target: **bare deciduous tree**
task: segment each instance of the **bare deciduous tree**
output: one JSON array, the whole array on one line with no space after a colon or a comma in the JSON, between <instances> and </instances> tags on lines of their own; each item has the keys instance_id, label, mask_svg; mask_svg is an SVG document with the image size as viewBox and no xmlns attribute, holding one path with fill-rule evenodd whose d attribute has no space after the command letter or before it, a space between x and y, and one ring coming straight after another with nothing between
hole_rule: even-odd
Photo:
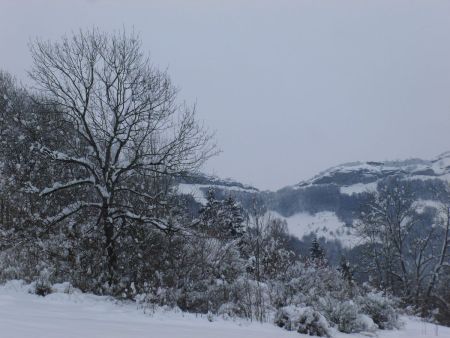
<instances>
[{"instance_id":1,"label":"bare deciduous tree","mask_svg":"<svg viewBox=\"0 0 450 338\"><path fill-rule=\"evenodd\" d=\"M164 219L153 214L151 207L159 197L144 181L158 177L179 175L194 170L216 152L211 140L211 135L196 121L194 109L176 103L176 91L167 74L153 67L141 51L141 43L138 36L122 32L110 35L94 30L86 32L80 32L55 43L37 40L31 46L34 65L30 73L46 103L61 111L61 118L74 126L75 138L67 138L67 144L62 147L51 147L45 144L36 144L39 151L50 160L74 168L72 176L65 181L58 181L40 191L40 196L49 196L74 190L73 200L58 213L47 219L48 227L82 210L91 209L98 214L97 226L103 229L110 281L113 282L116 266L115 241L121 227L128 222L137 222L161 229L165 228ZM88 193L78 195L76 189L82 189ZM141 203L131 203L137 198Z\"/></svg>"},{"instance_id":2,"label":"bare deciduous tree","mask_svg":"<svg viewBox=\"0 0 450 338\"><path fill-rule=\"evenodd\" d=\"M409 292L410 288L408 274L409 272L406 254L408 249L407 244L411 231L418 221L413 207L415 199L406 183L396 178L394 178L378 186L378 191L370 196L370 200L367 204L365 210L361 213L358 228L359 234L364 238L369 250L365 250L373 264L373 268L376 273L380 286L391 288L398 286L405 292Z\"/></svg>"},{"instance_id":3,"label":"bare deciduous tree","mask_svg":"<svg viewBox=\"0 0 450 338\"><path fill-rule=\"evenodd\" d=\"M443 290L437 290L436 286L441 279L449 278L443 273L444 268L449 268L450 266L450 206L447 202L442 205L440 212L440 217L438 222L438 226L441 226L443 230L443 234L441 234L440 239L441 244L436 253L432 256L434 265L430 273L431 275L426 292L426 298L430 298L432 297L437 300L447 313L450 313L450 302L438 293Z\"/></svg>"},{"instance_id":4,"label":"bare deciduous tree","mask_svg":"<svg viewBox=\"0 0 450 338\"><path fill-rule=\"evenodd\" d=\"M438 294L443 291L437 286L445 282L447 278L443 272L444 268L449 265L450 233L450 212L448 201L434 202L432 206L428 206L413 196L408 181L392 178L378 186L377 192L372 194L365 211L361 213L357 228L364 241L366 249L364 253L368 259L369 272L384 290L388 290L403 298L406 302L422 307L424 313L431 310L435 307L449 311L450 307L446 300ZM448 191L444 196L448 197Z\"/></svg>"}]
</instances>

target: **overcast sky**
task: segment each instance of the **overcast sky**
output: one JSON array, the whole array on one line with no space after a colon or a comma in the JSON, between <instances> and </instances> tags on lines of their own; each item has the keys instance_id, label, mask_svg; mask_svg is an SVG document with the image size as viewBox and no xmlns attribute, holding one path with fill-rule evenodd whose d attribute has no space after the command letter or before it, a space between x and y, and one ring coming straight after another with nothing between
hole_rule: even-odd
<instances>
[{"instance_id":1,"label":"overcast sky","mask_svg":"<svg viewBox=\"0 0 450 338\"><path fill-rule=\"evenodd\" d=\"M74 30L96 26L105 30L134 28L139 33L155 64L168 69L174 82L181 88L180 98L192 103L197 102L199 116L209 127L217 132L217 141L223 152L207 164L203 170L224 177L231 177L263 189L276 189L306 179L331 166L348 161L399 159L414 157L430 158L450 149L450 1L311 0L269 1L160 0L156 1L82 0L0 0L0 67L25 80L30 64L27 42L34 37L55 39Z\"/></svg>"}]
</instances>

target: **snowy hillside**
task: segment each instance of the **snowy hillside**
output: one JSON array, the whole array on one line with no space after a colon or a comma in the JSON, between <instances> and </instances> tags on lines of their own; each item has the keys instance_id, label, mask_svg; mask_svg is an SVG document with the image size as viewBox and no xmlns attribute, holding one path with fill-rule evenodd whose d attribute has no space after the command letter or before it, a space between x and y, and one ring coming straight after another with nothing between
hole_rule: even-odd
<instances>
[{"instance_id":1,"label":"snowy hillside","mask_svg":"<svg viewBox=\"0 0 450 338\"><path fill-rule=\"evenodd\" d=\"M300 239L310 235L314 235L318 238L322 238L328 241L338 240L342 243L343 247L347 247L350 248L358 244L359 240L354 233L354 229L348 226L338 218L334 212L324 211L315 214L305 213L298 213L288 217L284 217L276 212L269 212L274 216L286 220L288 227L290 233Z\"/></svg>"},{"instance_id":2,"label":"snowy hillside","mask_svg":"<svg viewBox=\"0 0 450 338\"><path fill-rule=\"evenodd\" d=\"M202 204L206 204L206 200L205 195L209 188L219 189L226 193L230 194L234 194L238 192L242 192L255 193L258 191L252 188L247 188L236 185L207 184L194 184L180 183L178 186L178 193L186 195L191 195L198 203Z\"/></svg>"},{"instance_id":3,"label":"snowy hillside","mask_svg":"<svg viewBox=\"0 0 450 338\"><path fill-rule=\"evenodd\" d=\"M205 317L179 312L159 310L155 312L145 313L134 304L118 304L109 298L90 295L77 292L70 294L64 293L64 286L59 287L60 292L49 295L45 298L27 293L28 288L16 280L0 287L0 337L5 338L161 338L241 338L306 337L295 332L288 332L268 323L262 324L243 321L235 321L219 319L214 319L212 323ZM421 322L413 318L404 318L405 325L404 329L393 331L378 331L376 336L382 338L406 338L437 337L450 338L450 328L443 327ZM337 338L350 337L354 338L367 337L367 334L355 334L349 335L336 332L332 335Z\"/></svg>"},{"instance_id":4,"label":"snowy hillside","mask_svg":"<svg viewBox=\"0 0 450 338\"><path fill-rule=\"evenodd\" d=\"M285 187L277 191L259 191L255 188L230 180L222 180L216 177L200 175L190 181L185 181L179 184L178 188L180 193L193 196L196 203L204 204L207 190L211 188L221 197L230 195L236 198L244 208L250 208L255 198L264 202L268 210L272 215L286 220L291 233L300 239L308 236L314 235L327 241L338 241L345 247L350 248L357 244L352 228L355 214L360 210L360 206L364 203L365 193L376 191L379 182L395 175L411 182L411 186L415 191L419 199L429 201L428 205L432 205L436 196L432 194L443 187L442 183L450 182L450 152L442 154L431 160L413 159L398 161L372 162L358 162L343 164L330 168L310 179L291 186Z\"/></svg>"},{"instance_id":5,"label":"snowy hillside","mask_svg":"<svg viewBox=\"0 0 450 338\"><path fill-rule=\"evenodd\" d=\"M356 162L339 165L326 170L309 180L303 181L293 187L301 188L312 185L333 183L340 186L342 192L347 194L358 193L368 190L372 190L374 187L373 183L387 176L398 174L406 176L411 179L429 179L438 178L446 180L450 180L450 152L446 152L430 160L414 159L399 161L371 162Z\"/></svg>"}]
</instances>

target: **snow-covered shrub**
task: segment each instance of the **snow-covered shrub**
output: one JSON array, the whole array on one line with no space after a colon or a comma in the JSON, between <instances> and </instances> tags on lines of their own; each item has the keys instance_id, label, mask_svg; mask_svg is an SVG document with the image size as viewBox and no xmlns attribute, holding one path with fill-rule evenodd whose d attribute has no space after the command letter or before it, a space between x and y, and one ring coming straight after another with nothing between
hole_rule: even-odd
<instances>
[{"instance_id":1,"label":"snow-covered shrub","mask_svg":"<svg viewBox=\"0 0 450 338\"><path fill-rule=\"evenodd\" d=\"M31 293L41 296L45 296L52 293L53 292L51 284L45 281L40 280L35 283L33 288L31 291Z\"/></svg>"},{"instance_id":2,"label":"snow-covered shrub","mask_svg":"<svg viewBox=\"0 0 450 338\"><path fill-rule=\"evenodd\" d=\"M365 331L373 331L377 329L377 325L367 316L361 314L361 308L351 300L343 301L343 302L328 296L325 297L321 298L319 306L320 310L331 323L335 324L338 330L345 333L351 333Z\"/></svg>"},{"instance_id":3,"label":"snow-covered shrub","mask_svg":"<svg viewBox=\"0 0 450 338\"><path fill-rule=\"evenodd\" d=\"M45 255L40 247L34 242L30 243L25 243L19 247L15 247L4 251L0 251L0 281L4 282L9 280L18 279L24 280L28 282L31 282L39 277L40 272L45 264L43 263Z\"/></svg>"},{"instance_id":4,"label":"snow-covered shrub","mask_svg":"<svg viewBox=\"0 0 450 338\"><path fill-rule=\"evenodd\" d=\"M179 298L179 290L172 288L158 287L160 288L153 289L141 290L144 292L135 294L132 299L137 303L144 308L150 308L163 307L174 308L178 307L177 302Z\"/></svg>"},{"instance_id":5,"label":"snow-covered shrub","mask_svg":"<svg viewBox=\"0 0 450 338\"><path fill-rule=\"evenodd\" d=\"M227 302L229 303L222 304L219 308L217 312L218 315L223 317L224 318L228 319L229 318L234 318L239 317L239 312L240 314L241 310L238 305L233 302Z\"/></svg>"},{"instance_id":6,"label":"snow-covered shrub","mask_svg":"<svg viewBox=\"0 0 450 338\"><path fill-rule=\"evenodd\" d=\"M318 312L311 309L307 309L300 317L298 323L299 323L298 327L297 332L304 334L308 334L312 336L330 336L329 331L329 325L324 316Z\"/></svg>"},{"instance_id":7,"label":"snow-covered shrub","mask_svg":"<svg viewBox=\"0 0 450 338\"><path fill-rule=\"evenodd\" d=\"M31 290L31 293L41 296L45 296L53 292L52 285L50 281L50 277L51 273L48 269L43 269L40 274L40 275L38 279L34 284Z\"/></svg>"},{"instance_id":8,"label":"snow-covered shrub","mask_svg":"<svg viewBox=\"0 0 450 338\"><path fill-rule=\"evenodd\" d=\"M395 302L393 299L384 296L380 293L370 292L364 296L358 297L358 302L361 308L362 312L366 314L371 317L373 321L377 324L380 329L391 329L398 328L400 324Z\"/></svg>"},{"instance_id":9,"label":"snow-covered shrub","mask_svg":"<svg viewBox=\"0 0 450 338\"><path fill-rule=\"evenodd\" d=\"M21 275L23 274L21 266L17 266L17 263L15 263L15 257L9 253L8 255L8 252L0 252L0 282L6 282L10 280L20 279Z\"/></svg>"},{"instance_id":10,"label":"snow-covered shrub","mask_svg":"<svg viewBox=\"0 0 450 338\"><path fill-rule=\"evenodd\" d=\"M292 277L286 282L286 293L287 291L286 301L290 304L306 304L315 307L324 295L329 295L336 299L344 301L350 299L346 288L346 284L337 270L330 266L318 266L311 264L305 264L297 262L291 271Z\"/></svg>"},{"instance_id":11,"label":"snow-covered shrub","mask_svg":"<svg viewBox=\"0 0 450 338\"><path fill-rule=\"evenodd\" d=\"M287 305L288 291L286 286L286 282L282 281L275 280L273 281L269 281L267 282L268 292L268 296L269 294L271 304L276 308L279 308L283 306ZM303 303L300 301L296 303L298 304Z\"/></svg>"},{"instance_id":12,"label":"snow-covered shrub","mask_svg":"<svg viewBox=\"0 0 450 338\"><path fill-rule=\"evenodd\" d=\"M276 325L289 331L291 331L295 329L295 318L300 316L301 310L302 309L294 306L287 306L278 310L275 316L274 321Z\"/></svg>"},{"instance_id":13,"label":"snow-covered shrub","mask_svg":"<svg viewBox=\"0 0 450 338\"><path fill-rule=\"evenodd\" d=\"M267 318L269 313L274 310L271 304L267 284L249 279L244 276L237 279L233 284L231 289L230 300L234 305L233 309L236 316L245 318L254 319L261 321L265 321Z\"/></svg>"},{"instance_id":14,"label":"snow-covered shrub","mask_svg":"<svg viewBox=\"0 0 450 338\"><path fill-rule=\"evenodd\" d=\"M372 318L365 314L359 313L357 319L356 318L357 326L358 327L359 327L361 332L364 331L369 332L373 332L377 330L378 329L378 325L373 322Z\"/></svg>"},{"instance_id":15,"label":"snow-covered shrub","mask_svg":"<svg viewBox=\"0 0 450 338\"><path fill-rule=\"evenodd\" d=\"M302 334L307 334L313 336L325 336L330 337L330 327L325 317L321 314L310 307L286 306L277 311L274 321L276 325L289 331L296 331Z\"/></svg>"},{"instance_id":16,"label":"snow-covered shrub","mask_svg":"<svg viewBox=\"0 0 450 338\"><path fill-rule=\"evenodd\" d=\"M70 282L66 282L62 283L57 283L52 285L52 292L57 293L73 294L80 293L81 291L73 286Z\"/></svg>"}]
</instances>

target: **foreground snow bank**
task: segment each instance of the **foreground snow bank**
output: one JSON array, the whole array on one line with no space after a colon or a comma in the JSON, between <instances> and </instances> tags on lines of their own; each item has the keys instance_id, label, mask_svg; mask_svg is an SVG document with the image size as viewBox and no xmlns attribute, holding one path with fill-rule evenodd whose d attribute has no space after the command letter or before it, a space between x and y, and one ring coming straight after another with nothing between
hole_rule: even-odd
<instances>
[{"instance_id":1,"label":"foreground snow bank","mask_svg":"<svg viewBox=\"0 0 450 338\"><path fill-rule=\"evenodd\" d=\"M215 320L211 323L204 317L178 312L157 311L151 315L145 313L133 304L119 304L110 298L83 294L75 290L68 290L66 285L59 285L55 293L42 297L28 293L30 287L16 281L0 287L0 337L5 338L185 338L262 338L307 337L294 332L289 332L281 329L271 324L264 324L234 321ZM436 337L436 331L438 337L450 338L450 328L439 327L429 324L425 324L414 318L404 318L405 328L398 331L377 331L377 336L383 338L405 338ZM339 338L347 337L358 338L368 336L362 335L347 335L333 331L333 336Z\"/></svg>"},{"instance_id":2,"label":"foreground snow bank","mask_svg":"<svg viewBox=\"0 0 450 338\"><path fill-rule=\"evenodd\" d=\"M298 335L285 331L269 323L265 324L217 320L210 323L207 318L179 312L158 311L150 315L137 308L135 304L120 304L107 297L102 297L76 292L69 294L59 292L42 297L28 293L30 286L25 286L19 282L9 282L4 286L0 286L0 338L7 338L212 338L246 337L251 338L294 337Z\"/></svg>"}]
</instances>

